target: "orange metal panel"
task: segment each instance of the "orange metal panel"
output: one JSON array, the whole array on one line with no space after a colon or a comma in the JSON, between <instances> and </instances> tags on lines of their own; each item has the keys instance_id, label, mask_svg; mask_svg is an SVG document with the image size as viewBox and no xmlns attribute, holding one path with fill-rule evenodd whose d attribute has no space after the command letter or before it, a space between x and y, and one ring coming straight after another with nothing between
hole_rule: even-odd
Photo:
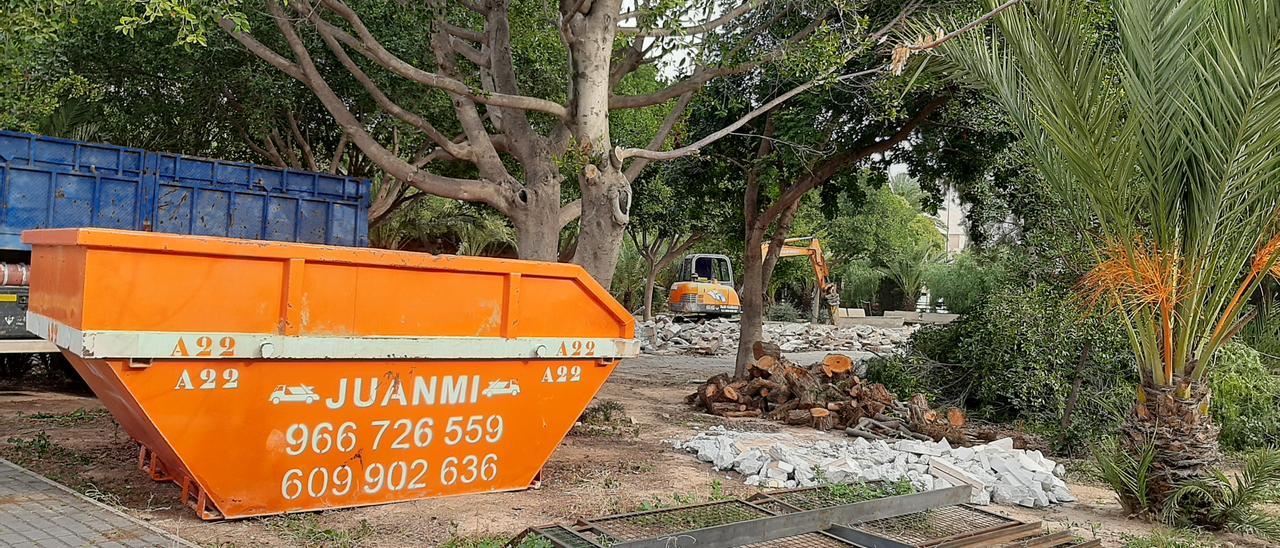
<instances>
[{"instance_id":1,"label":"orange metal panel","mask_svg":"<svg viewBox=\"0 0 1280 548\"><path fill-rule=\"evenodd\" d=\"M61 348L119 422L144 448L138 463L154 477L183 485L184 499L206 518L247 516L393 502L428 497L526 488L623 355L632 355L633 319L579 266L88 229L27 232L23 237L34 248L30 321ZM366 347L386 359L313 359L287 354L343 351Z\"/></svg>"}]
</instances>

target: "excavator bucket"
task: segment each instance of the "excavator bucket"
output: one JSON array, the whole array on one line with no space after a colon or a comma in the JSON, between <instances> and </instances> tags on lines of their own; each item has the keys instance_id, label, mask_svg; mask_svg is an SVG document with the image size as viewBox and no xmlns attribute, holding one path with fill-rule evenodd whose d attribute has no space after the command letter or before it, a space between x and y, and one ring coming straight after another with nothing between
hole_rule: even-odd
<instances>
[{"instance_id":1,"label":"excavator bucket","mask_svg":"<svg viewBox=\"0 0 1280 548\"><path fill-rule=\"evenodd\" d=\"M26 231L22 239L33 247L29 329L57 345L125 430L141 444L138 465L155 480L172 481L182 487L182 499L204 519L234 518L385 503L457 494L525 489L534 483L542 466L621 358L638 354L632 317L597 283L576 265L94 229Z\"/></svg>"}]
</instances>

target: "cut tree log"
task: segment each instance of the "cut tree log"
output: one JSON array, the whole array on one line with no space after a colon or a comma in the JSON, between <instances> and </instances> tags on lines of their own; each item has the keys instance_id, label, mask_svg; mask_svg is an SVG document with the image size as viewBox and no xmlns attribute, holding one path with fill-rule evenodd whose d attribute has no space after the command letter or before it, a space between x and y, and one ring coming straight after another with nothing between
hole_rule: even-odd
<instances>
[{"instance_id":1,"label":"cut tree log","mask_svg":"<svg viewBox=\"0 0 1280 548\"><path fill-rule=\"evenodd\" d=\"M779 360L781 359L781 351L779 345L765 341L756 341L752 346L753 356L756 360L760 360L763 356L769 356Z\"/></svg>"},{"instance_id":2,"label":"cut tree log","mask_svg":"<svg viewBox=\"0 0 1280 548\"><path fill-rule=\"evenodd\" d=\"M783 361L776 357L765 355L757 359L749 365L749 371L752 376L757 377L769 377L780 374L784 371Z\"/></svg>"},{"instance_id":3,"label":"cut tree log","mask_svg":"<svg viewBox=\"0 0 1280 548\"><path fill-rule=\"evenodd\" d=\"M850 373L853 368L852 359L845 355L832 353L826 355L822 361L821 369L825 376L829 378L841 374Z\"/></svg>"},{"instance_id":4,"label":"cut tree log","mask_svg":"<svg viewBox=\"0 0 1280 548\"><path fill-rule=\"evenodd\" d=\"M930 408L926 396L916 395L907 402L902 402L882 384L865 382L854 374L852 360L840 354L828 354L823 360L806 367L800 367L781 357L774 344L756 344L757 357L749 366L748 379L734 380L726 374L714 375L685 400L715 415L727 417L761 417L794 425L802 425L824 430L841 428L851 435L873 440L888 439L949 440L956 446L973 444L957 425L964 425L965 417L960 409L937 410Z\"/></svg>"},{"instance_id":5,"label":"cut tree log","mask_svg":"<svg viewBox=\"0 0 1280 548\"><path fill-rule=\"evenodd\" d=\"M819 430L830 430L835 428L837 416L832 413L828 410L822 407L814 407L809 410L812 419L810 425Z\"/></svg>"},{"instance_id":6,"label":"cut tree log","mask_svg":"<svg viewBox=\"0 0 1280 548\"><path fill-rule=\"evenodd\" d=\"M786 423L792 425L808 425L812 422L813 416L810 411L810 409L795 409L788 412L786 418Z\"/></svg>"},{"instance_id":7,"label":"cut tree log","mask_svg":"<svg viewBox=\"0 0 1280 548\"><path fill-rule=\"evenodd\" d=\"M801 405L813 404L817 401L817 397L820 387L818 380L809 370L803 368L791 366L786 368L784 377L792 396L799 400Z\"/></svg>"}]
</instances>

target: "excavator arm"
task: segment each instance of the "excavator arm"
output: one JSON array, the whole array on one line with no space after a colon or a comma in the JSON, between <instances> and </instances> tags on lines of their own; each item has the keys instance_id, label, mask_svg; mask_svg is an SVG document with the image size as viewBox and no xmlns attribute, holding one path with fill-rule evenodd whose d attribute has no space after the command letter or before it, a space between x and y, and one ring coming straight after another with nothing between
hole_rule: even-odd
<instances>
[{"instance_id":1,"label":"excavator arm","mask_svg":"<svg viewBox=\"0 0 1280 548\"><path fill-rule=\"evenodd\" d=\"M811 236L785 239L779 253L779 257L807 256L813 268L818 287L829 310L832 323L839 316L841 303L838 288L830 280L830 269L826 261L818 238ZM765 243L761 245L762 261L769 251L769 243ZM808 246L789 245L805 241L809 242Z\"/></svg>"}]
</instances>

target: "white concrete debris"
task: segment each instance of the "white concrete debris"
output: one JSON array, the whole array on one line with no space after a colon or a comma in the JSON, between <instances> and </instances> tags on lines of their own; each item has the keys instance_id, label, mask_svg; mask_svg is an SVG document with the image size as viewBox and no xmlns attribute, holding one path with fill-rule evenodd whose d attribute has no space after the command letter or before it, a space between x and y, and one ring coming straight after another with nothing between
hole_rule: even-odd
<instances>
[{"instance_id":1,"label":"white concrete debris","mask_svg":"<svg viewBox=\"0 0 1280 548\"><path fill-rule=\"evenodd\" d=\"M971 502L975 504L1012 504L1037 508L1076 500L1063 480L1065 468L1037 451L1014 450L1012 440L1006 437L981 446L952 448L947 442L923 442L906 440L890 443L857 438L810 441L785 432L771 433L733 431L717 426L696 435L691 439L672 443L678 448L696 454L699 460L712 463L716 469L736 471L746 477L746 484L768 488L807 487L825 483L895 482L906 479L921 491L964 485L972 487Z\"/></svg>"},{"instance_id":2,"label":"white concrete debris","mask_svg":"<svg viewBox=\"0 0 1280 548\"><path fill-rule=\"evenodd\" d=\"M766 322L763 327L765 339L776 344L785 352L828 351L866 352L887 353L903 344L916 327L885 328L868 326L837 327L830 325L788 322ZM718 318L677 324L670 316L659 316L650 322L636 321L636 336L641 342L643 352L653 354L693 353L711 355L736 353L739 335L739 322L735 319Z\"/></svg>"}]
</instances>

